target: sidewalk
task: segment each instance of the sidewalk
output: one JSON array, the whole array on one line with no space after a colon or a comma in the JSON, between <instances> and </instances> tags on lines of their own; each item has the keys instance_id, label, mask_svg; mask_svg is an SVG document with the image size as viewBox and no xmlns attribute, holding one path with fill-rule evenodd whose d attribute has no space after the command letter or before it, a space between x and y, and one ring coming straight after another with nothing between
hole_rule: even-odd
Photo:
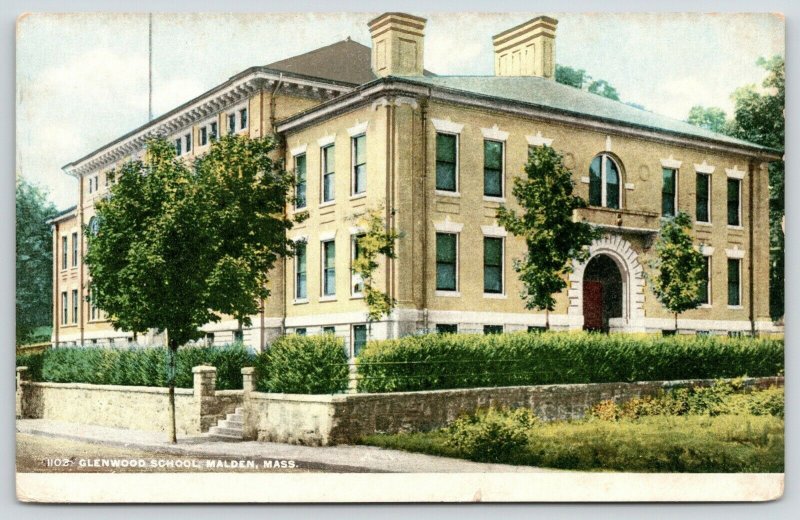
<instances>
[{"instance_id":1,"label":"sidewalk","mask_svg":"<svg viewBox=\"0 0 800 520\"><path fill-rule=\"evenodd\" d=\"M481 473L490 472L505 473L558 471L532 467L478 463L464 460L412 453L367 446L345 445L325 447L315 447L266 442L231 442L219 441L205 436L191 437L179 436L177 446L166 441L166 433L141 431L52 421L40 419L21 419L16 421L16 432L75 440L92 443L179 455L189 455L206 458L221 457L234 457L244 459L256 457L293 460L300 466L322 471L347 472L445 473Z\"/></svg>"}]
</instances>

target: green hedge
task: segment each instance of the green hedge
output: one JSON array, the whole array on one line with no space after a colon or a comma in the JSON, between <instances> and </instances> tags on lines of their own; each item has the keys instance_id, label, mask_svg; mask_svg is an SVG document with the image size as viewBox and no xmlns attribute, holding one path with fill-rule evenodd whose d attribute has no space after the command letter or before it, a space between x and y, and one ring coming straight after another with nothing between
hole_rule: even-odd
<instances>
[{"instance_id":1,"label":"green hedge","mask_svg":"<svg viewBox=\"0 0 800 520\"><path fill-rule=\"evenodd\" d=\"M18 354L16 357L16 367L25 366L29 369L28 375L29 379L35 381L40 381L41 379L42 366L44 358L44 352L41 352L33 354Z\"/></svg>"},{"instance_id":2,"label":"green hedge","mask_svg":"<svg viewBox=\"0 0 800 520\"><path fill-rule=\"evenodd\" d=\"M32 374L32 380L64 383L75 382L109 385L148 386L167 387L168 351L162 347L103 348L97 347L62 347L48 350L42 354L40 374ZM238 343L230 346L212 347L183 347L178 350L176 362L176 387L191 388L193 384L192 367L200 365L211 365L217 368L216 388L221 390L242 388L241 367L252 366L255 356L251 350ZM30 360L22 360L20 355L17 360L18 366Z\"/></svg>"},{"instance_id":3,"label":"green hedge","mask_svg":"<svg viewBox=\"0 0 800 520\"><path fill-rule=\"evenodd\" d=\"M331 394L347 390L349 369L347 357L345 353L343 340L333 335L326 334L318 336L303 336L293 335L281 337L271 345L269 349L259 355L255 365L256 369L257 387L258 391L309 394Z\"/></svg>"},{"instance_id":4,"label":"green hedge","mask_svg":"<svg viewBox=\"0 0 800 520\"><path fill-rule=\"evenodd\" d=\"M362 392L386 392L475 387L661 380L771 376L784 373L784 345L782 340L704 336L607 335L584 333L520 333L494 335L436 334L370 342L357 360L359 377L358 389Z\"/></svg>"}]
</instances>

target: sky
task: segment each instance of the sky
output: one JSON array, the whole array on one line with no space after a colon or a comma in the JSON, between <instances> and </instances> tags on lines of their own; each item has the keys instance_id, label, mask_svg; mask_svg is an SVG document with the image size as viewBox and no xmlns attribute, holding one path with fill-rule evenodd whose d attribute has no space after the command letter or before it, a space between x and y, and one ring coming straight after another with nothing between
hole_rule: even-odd
<instances>
[{"instance_id":1,"label":"sky","mask_svg":"<svg viewBox=\"0 0 800 520\"><path fill-rule=\"evenodd\" d=\"M424 67L438 74L493 75L491 36L541 14L557 18L556 62L585 70L594 78L606 80L617 89L622 99L675 119L684 119L693 105L719 106L732 115L732 94L738 87L762 82L766 72L756 64L757 58L784 54L784 19L770 14L740 14L502 13L411 13L427 18ZM144 14L33 14L20 19L17 28L17 174L42 187L60 210L77 202L77 183L60 168L148 121L148 16ZM262 14L154 14L153 19L153 110L155 117L221 83L250 66L263 65L348 38L370 45L367 22L379 13L309 14L266 13Z\"/></svg>"}]
</instances>

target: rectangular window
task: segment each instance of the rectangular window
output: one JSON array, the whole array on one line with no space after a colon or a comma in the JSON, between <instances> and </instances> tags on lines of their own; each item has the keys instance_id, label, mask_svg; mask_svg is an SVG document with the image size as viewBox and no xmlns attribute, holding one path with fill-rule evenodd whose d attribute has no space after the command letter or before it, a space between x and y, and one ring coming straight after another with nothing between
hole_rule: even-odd
<instances>
[{"instance_id":1,"label":"rectangular window","mask_svg":"<svg viewBox=\"0 0 800 520\"><path fill-rule=\"evenodd\" d=\"M335 335L336 330L335 326L326 326L322 327L322 333L324 334L328 334Z\"/></svg>"},{"instance_id":2,"label":"rectangular window","mask_svg":"<svg viewBox=\"0 0 800 520\"><path fill-rule=\"evenodd\" d=\"M353 261L360 257L361 253L359 241L364 235L353 235L351 242L351 248L352 252L351 259L351 292L352 296L362 296L364 288L361 276L354 271L352 265Z\"/></svg>"},{"instance_id":3,"label":"rectangular window","mask_svg":"<svg viewBox=\"0 0 800 520\"><path fill-rule=\"evenodd\" d=\"M228 134L231 135L235 133L236 129L236 115L233 113L228 115Z\"/></svg>"},{"instance_id":4,"label":"rectangular window","mask_svg":"<svg viewBox=\"0 0 800 520\"><path fill-rule=\"evenodd\" d=\"M457 135L450 134L436 133L436 190L454 192L458 192L457 179L457 151L458 139Z\"/></svg>"},{"instance_id":5,"label":"rectangular window","mask_svg":"<svg viewBox=\"0 0 800 520\"><path fill-rule=\"evenodd\" d=\"M728 225L733 226L741 226L741 206L740 202L741 196L741 181L738 179L727 179L727 203Z\"/></svg>"},{"instance_id":6,"label":"rectangular window","mask_svg":"<svg viewBox=\"0 0 800 520\"><path fill-rule=\"evenodd\" d=\"M68 239L66 236L62 236L61 245L62 259L61 266L62 270L67 269L68 263Z\"/></svg>"},{"instance_id":7,"label":"rectangular window","mask_svg":"<svg viewBox=\"0 0 800 520\"><path fill-rule=\"evenodd\" d=\"M367 180L366 159L366 135L361 135L356 137L352 138L352 161L353 165L352 180L352 194L355 195L365 193Z\"/></svg>"},{"instance_id":8,"label":"rectangular window","mask_svg":"<svg viewBox=\"0 0 800 520\"><path fill-rule=\"evenodd\" d=\"M185 149L187 153L191 151L192 147L192 137L191 133L187 133L184 137Z\"/></svg>"},{"instance_id":9,"label":"rectangular window","mask_svg":"<svg viewBox=\"0 0 800 520\"><path fill-rule=\"evenodd\" d=\"M78 263L78 232L73 232L71 237L72 241L72 267L77 267Z\"/></svg>"},{"instance_id":10,"label":"rectangular window","mask_svg":"<svg viewBox=\"0 0 800 520\"><path fill-rule=\"evenodd\" d=\"M233 334L233 341L236 343L243 343L243 330L239 329L240 330L235 330Z\"/></svg>"},{"instance_id":11,"label":"rectangular window","mask_svg":"<svg viewBox=\"0 0 800 520\"><path fill-rule=\"evenodd\" d=\"M322 243L323 256L322 260L323 280L323 296L332 296L336 294L335 254L335 241L331 240Z\"/></svg>"},{"instance_id":12,"label":"rectangular window","mask_svg":"<svg viewBox=\"0 0 800 520\"><path fill-rule=\"evenodd\" d=\"M295 157L295 175L296 179L295 192L295 209L306 208L306 190L307 186L306 167L306 154L302 154Z\"/></svg>"},{"instance_id":13,"label":"rectangular window","mask_svg":"<svg viewBox=\"0 0 800 520\"><path fill-rule=\"evenodd\" d=\"M295 299L302 300L307 298L307 244L304 242L299 242L296 244L295 265Z\"/></svg>"},{"instance_id":14,"label":"rectangular window","mask_svg":"<svg viewBox=\"0 0 800 520\"><path fill-rule=\"evenodd\" d=\"M334 200L335 196L334 184L335 152L335 148L333 144L322 149L322 202L329 202Z\"/></svg>"},{"instance_id":15,"label":"rectangular window","mask_svg":"<svg viewBox=\"0 0 800 520\"><path fill-rule=\"evenodd\" d=\"M710 304L711 278L711 256L704 256L703 267L701 274L701 282L699 292L699 303L707 305Z\"/></svg>"},{"instance_id":16,"label":"rectangular window","mask_svg":"<svg viewBox=\"0 0 800 520\"><path fill-rule=\"evenodd\" d=\"M436 289L444 291L457 291L457 235L449 233L436 233Z\"/></svg>"},{"instance_id":17,"label":"rectangular window","mask_svg":"<svg viewBox=\"0 0 800 520\"><path fill-rule=\"evenodd\" d=\"M295 334L299 336L306 336L307 334L307 329L305 328L299 328L295 329Z\"/></svg>"},{"instance_id":18,"label":"rectangular window","mask_svg":"<svg viewBox=\"0 0 800 520\"><path fill-rule=\"evenodd\" d=\"M214 333L206 333L205 338L206 347L207 346L213 346L215 338L215 337Z\"/></svg>"},{"instance_id":19,"label":"rectangular window","mask_svg":"<svg viewBox=\"0 0 800 520\"><path fill-rule=\"evenodd\" d=\"M663 185L662 183L662 215L666 217L672 217L676 215L677 197L676 185L677 183L677 170L663 167L662 172Z\"/></svg>"},{"instance_id":20,"label":"rectangular window","mask_svg":"<svg viewBox=\"0 0 800 520\"><path fill-rule=\"evenodd\" d=\"M93 193L93 180L92 178L88 178L88 193L91 194Z\"/></svg>"},{"instance_id":21,"label":"rectangular window","mask_svg":"<svg viewBox=\"0 0 800 520\"><path fill-rule=\"evenodd\" d=\"M503 193L503 143L498 141L484 140L484 195L494 197L502 197Z\"/></svg>"},{"instance_id":22,"label":"rectangular window","mask_svg":"<svg viewBox=\"0 0 800 520\"><path fill-rule=\"evenodd\" d=\"M73 288L72 293L72 323L75 324L78 322L78 305L79 307L78 298L78 290Z\"/></svg>"},{"instance_id":23,"label":"rectangular window","mask_svg":"<svg viewBox=\"0 0 800 520\"><path fill-rule=\"evenodd\" d=\"M108 187L109 185L109 179L110 175L109 173L105 173L104 176L104 183L105 187Z\"/></svg>"},{"instance_id":24,"label":"rectangular window","mask_svg":"<svg viewBox=\"0 0 800 520\"><path fill-rule=\"evenodd\" d=\"M697 173L696 182L696 222L711 222L710 207L710 196L711 176L707 174Z\"/></svg>"},{"instance_id":25,"label":"rectangular window","mask_svg":"<svg viewBox=\"0 0 800 520\"><path fill-rule=\"evenodd\" d=\"M176 156L178 156L182 155L182 140L179 138L175 140L175 150Z\"/></svg>"},{"instance_id":26,"label":"rectangular window","mask_svg":"<svg viewBox=\"0 0 800 520\"><path fill-rule=\"evenodd\" d=\"M204 146L208 144L208 130L205 126L200 129L200 146Z\"/></svg>"},{"instance_id":27,"label":"rectangular window","mask_svg":"<svg viewBox=\"0 0 800 520\"><path fill-rule=\"evenodd\" d=\"M483 333L487 335L494 334L502 334L503 332L503 326L501 325L484 325L483 328Z\"/></svg>"},{"instance_id":28,"label":"rectangular window","mask_svg":"<svg viewBox=\"0 0 800 520\"><path fill-rule=\"evenodd\" d=\"M90 316L90 320L93 320L97 319L98 315L97 308L94 301L94 292L91 288L89 291L89 302Z\"/></svg>"},{"instance_id":29,"label":"rectangular window","mask_svg":"<svg viewBox=\"0 0 800 520\"><path fill-rule=\"evenodd\" d=\"M450 334L454 334L458 332L458 328L457 324L436 324L436 332L439 334L444 334L448 333Z\"/></svg>"},{"instance_id":30,"label":"rectangular window","mask_svg":"<svg viewBox=\"0 0 800 520\"><path fill-rule=\"evenodd\" d=\"M246 129L248 126L248 115L247 108L246 108L239 110L239 123L240 129Z\"/></svg>"},{"instance_id":31,"label":"rectangular window","mask_svg":"<svg viewBox=\"0 0 800 520\"><path fill-rule=\"evenodd\" d=\"M213 122L210 124L209 131L209 138L212 140L217 138L218 134L218 128L217 122Z\"/></svg>"},{"instance_id":32,"label":"rectangular window","mask_svg":"<svg viewBox=\"0 0 800 520\"><path fill-rule=\"evenodd\" d=\"M68 299L67 292L61 292L61 301L62 317L61 324L68 324Z\"/></svg>"},{"instance_id":33,"label":"rectangular window","mask_svg":"<svg viewBox=\"0 0 800 520\"><path fill-rule=\"evenodd\" d=\"M736 259L728 258L728 306L741 306L741 297L740 274L741 263L740 259Z\"/></svg>"},{"instance_id":34,"label":"rectangular window","mask_svg":"<svg viewBox=\"0 0 800 520\"><path fill-rule=\"evenodd\" d=\"M366 325L360 324L362 325L353 325L353 350L354 356L358 356L366 345L367 341L367 329Z\"/></svg>"},{"instance_id":35,"label":"rectangular window","mask_svg":"<svg viewBox=\"0 0 800 520\"><path fill-rule=\"evenodd\" d=\"M484 237L484 293L499 294L503 293L503 239L496 237Z\"/></svg>"}]
</instances>

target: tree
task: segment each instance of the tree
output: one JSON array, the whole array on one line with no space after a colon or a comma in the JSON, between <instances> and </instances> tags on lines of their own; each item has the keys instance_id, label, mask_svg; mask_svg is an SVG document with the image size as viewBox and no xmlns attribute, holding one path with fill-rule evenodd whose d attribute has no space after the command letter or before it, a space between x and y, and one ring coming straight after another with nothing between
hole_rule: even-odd
<instances>
[{"instance_id":1,"label":"tree","mask_svg":"<svg viewBox=\"0 0 800 520\"><path fill-rule=\"evenodd\" d=\"M614 100L620 101L619 93L615 88L605 80L601 79L594 80L584 69L576 69L569 66L557 65L555 71L555 81L559 83L567 85Z\"/></svg>"},{"instance_id":2,"label":"tree","mask_svg":"<svg viewBox=\"0 0 800 520\"><path fill-rule=\"evenodd\" d=\"M687 122L693 125L715 132L725 134L729 132L728 124L726 120L726 113L721 109L717 107L704 107L700 105L695 105L690 110L688 115Z\"/></svg>"},{"instance_id":3,"label":"tree","mask_svg":"<svg viewBox=\"0 0 800 520\"><path fill-rule=\"evenodd\" d=\"M360 279L363 284L363 293L368 310L367 317L367 323L379 320L382 316L390 314L397 301L375 287L374 273L378 266L378 257L382 255L386 259L396 258L395 244L400 235L396 230L387 228L384 217L384 207L378 207L357 215L355 218L359 225L364 229L364 233L356 237L357 254L352 263L352 270Z\"/></svg>"},{"instance_id":4,"label":"tree","mask_svg":"<svg viewBox=\"0 0 800 520\"><path fill-rule=\"evenodd\" d=\"M40 189L21 178L16 181L16 343L20 344L27 340L37 327L50 325L52 321L52 233L46 221L56 215L56 210Z\"/></svg>"},{"instance_id":5,"label":"tree","mask_svg":"<svg viewBox=\"0 0 800 520\"><path fill-rule=\"evenodd\" d=\"M600 95L607 98L614 100L619 101L620 99L619 95L616 89L605 80L595 80L590 83L588 88L588 92Z\"/></svg>"},{"instance_id":6,"label":"tree","mask_svg":"<svg viewBox=\"0 0 800 520\"><path fill-rule=\"evenodd\" d=\"M655 246L656 257L649 265L658 274L649 276L653 292L662 304L675 315L675 332L678 327L678 315L684 311L696 308L700 305L699 293L702 281L703 267L703 255L694 248L690 232L692 228L692 220L685 212L679 212L675 217L662 220L659 238Z\"/></svg>"},{"instance_id":7,"label":"tree","mask_svg":"<svg viewBox=\"0 0 800 520\"><path fill-rule=\"evenodd\" d=\"M571 171L564 166L562 156L549 146L538 146L531 149L525 169L527 177L515 177L512 193L523 210L520 215L504 206L500 207L497 214L498 222L510 232L525 239L527 252L524 258L515 260L514 267L524 286L521 296L525 301L527 309L546 310L546 325L549 329L549 312L553 310L555 305L554 293L561 292L566 286L565 276L572 272L572 261L585 261L589 255L587 247L600 234L587 223L573 221L573 211L587 206L586 201L573 194L574 184Z\"/></svg>"},{"instance_id":8,"label":"tree","mask_svg":"<svg viewBox=\"0 0 800 520\"><path fill-rule=\"evenodd\" d=\"M757 63L768 72L760 90L753 85L737 89L733 95L735 103L734 116L729 135L778 150L784 150L785 144L785 68L784 57L775 56L769 59L760 58ZM770 271L770 313L773 319L777 319L784 315L785 296L784 291L784 233L781 225L784 217L784 188L785 166L783 161L776 161L769 164L770 210L770 249L772 269Z\"/></svg>"},{"instance_id":9,"label":"tree","mask_svg":"<svg viewBox=\"0 0 800 520\"><path fill-rule=\"evenodd\" d=\"M152 328L165 333L169 356L168 386L171 415L171 440L176 443L174 396L176 351L180 346L201 336L199 329L204 323L220 321L222 314L231 315L241 323L251 325L250 316L259 312L259 301L268 298L267 277L277 258L292 253L292 244L285 235L293 223L283 214L293 180L270 156L276 145L273 138L251 139L239 136L228 136L212 143L209 152L190 166L175 156L174 148L162 138L149 141L145 160L125 163L116 174L110 197L97 203L98 230L87 229L88 251L85 260L90 272L93 303L108 314L114 328L143 333Z\"/></svg>"}]
</instances>

